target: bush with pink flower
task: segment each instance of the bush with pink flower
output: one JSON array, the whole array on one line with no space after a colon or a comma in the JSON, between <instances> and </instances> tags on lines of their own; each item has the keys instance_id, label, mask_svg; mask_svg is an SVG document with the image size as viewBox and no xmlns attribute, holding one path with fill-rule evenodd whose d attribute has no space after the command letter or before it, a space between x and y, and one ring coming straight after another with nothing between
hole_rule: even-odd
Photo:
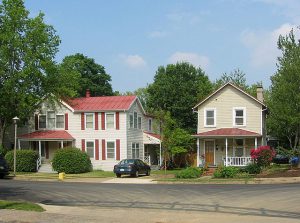
<instances>
[{"instance_id":1,"label":"bush with pink flower","mask_svg":"<svg viewBox=\"0 0 300 223\"><path fill-rule=\"evenodd\" d=\"M269 146L261 146L256 149L251 149L250 153L251 157L254 161L256 163L260 166L263 167L269 166L271 163L276 154L275 150L273 149Z\"/></svg>"}]
</instances>

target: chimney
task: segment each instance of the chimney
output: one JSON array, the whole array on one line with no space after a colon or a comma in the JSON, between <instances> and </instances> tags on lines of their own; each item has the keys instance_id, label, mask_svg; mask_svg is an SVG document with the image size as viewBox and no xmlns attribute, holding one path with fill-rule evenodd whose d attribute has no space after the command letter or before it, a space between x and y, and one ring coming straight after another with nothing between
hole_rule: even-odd
<instances>
[{"instance_id":1,"label":"chimney","mask_svg":"<svg viewBox=\"0 0 300 223\"><path fill-rule=\"evenodd\" d=\"M90 97L90 89L86 89L86 98Z\"/></svg>"},{"instance_id":2,"label":"chimney","mask_svg":"<svg viewBox=\"0 0 300 223\"><path fill-rule=\"evenodd\" d=\"M263 88L262 85L258 85L257 88L257 99L262 102L264 102L263 92Z\"/></svg>"}]
</instances>

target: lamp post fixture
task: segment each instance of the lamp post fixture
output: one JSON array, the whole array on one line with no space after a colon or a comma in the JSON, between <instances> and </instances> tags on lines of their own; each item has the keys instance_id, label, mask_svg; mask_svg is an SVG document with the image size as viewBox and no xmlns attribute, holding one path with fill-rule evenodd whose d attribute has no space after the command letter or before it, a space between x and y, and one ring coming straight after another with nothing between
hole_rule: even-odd
<instances>
[{"instance_id":1,"label":"lamp post fixture","mask_svg":"<svg viewBox=\"0 0 300 223\"><path fill-rule=\"evenodd\" d=\"M14 151L14 176L16 176L16 155L17 139L17 123L19 119L17 116L13 118L13 121L15 129L15 136Z\"/></svg>"}]
</instances>

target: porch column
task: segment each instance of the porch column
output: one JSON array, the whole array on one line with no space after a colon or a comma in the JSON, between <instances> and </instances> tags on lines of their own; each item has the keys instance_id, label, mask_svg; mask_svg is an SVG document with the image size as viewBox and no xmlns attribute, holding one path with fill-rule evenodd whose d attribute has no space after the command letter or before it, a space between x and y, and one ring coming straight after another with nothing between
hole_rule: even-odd
<instances>
[{"instance_id":1,"label":"porch column","mask_svg":"<svg viewBox=\"0 0 300 223\"><path fill-rule=\"evenodd\" d=\"M41 141L38 141L39 149L39 157L41 157Z\"/></svg>"},{"instance_id":2,"label":"porch column","mask_svg":"<svg viewBox=\"0 0 300 223\"><path fill-rule=\"evenodd\" d=\"M198 137L197 139L197 168L199 166L200 162L199 158L200 154L200 141Z\"/></svg>"},{"instance_id":3,"label":"porch column","mask_svg":"<svg viewBox=\"0 0 300 223\"><path fill-rule=\"evenodd\" d=\"M257 137L255 137L255 149L257 149Z\"/></svg>"},{"instance_id":4,"label":"porch column","mask_svg":"<svg viewBox=\"0 0 300 223\"><path fill-rule=\"evenodd\" d=\"M61 141L61 148L63 148L63 141Z\"/></svg>"},{"instance_id":5,"label":"porch column","mask_svg":"<svg viewBox=\"0 0 300 223\"><path fill-rule=\"evenodd\" d=\"M18 145L18 149L20 150L21 149L20 140L21 139L17 139Z\"/></svg>"},{"instance_id":6,"label":"porch column","mask_svg":"<svg viewBox=\"0 0 300 223\"><path fill-rule=\"evenodd\" d=\"M162 163L162 152L161 141L159 145L160 146L160 150L159 157L160 157L159 159L160 163L159 164L161 167Z\"/></svg>"},{"instance_id":7,"label":"porch column","mask_svg":"<svg viewBox=\"0 0 300 223\"><path fill-rule=\"evenodd\" d=\"M228 140L226 137L225 142L225 166L227 166L227 162L228 150Z\"/></svg>"}]
</instances>

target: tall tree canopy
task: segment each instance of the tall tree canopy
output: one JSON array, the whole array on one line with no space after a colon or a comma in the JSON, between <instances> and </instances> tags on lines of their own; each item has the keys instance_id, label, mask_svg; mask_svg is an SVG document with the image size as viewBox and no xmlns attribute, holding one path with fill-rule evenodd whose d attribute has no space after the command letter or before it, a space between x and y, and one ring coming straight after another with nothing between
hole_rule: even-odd
<instances>
[{"instance_id":1,"label":"tall tree canopy","mask_svg":"<svg viewBox=\"0 0 300 223\"><path fill-rule=\"evenodd\" d=\"M271 84L269 96L267 102L270 112L267 122L270 133L275 136L284 141L287 141L290 148L296 148L300 146L300 70L300 45L299 40L296 40L292 29L291 32L286 36L280 36L278 42L278 47L282 52L282 56L278 58L278 68L276 74L271 77L272 84Z\"/></svg>"},{"instance_id":2,"label":"tall tree canopy","mask_svg":"<svg viewBox=\"0 0 300 223\"><path fill-rule=\"evenodd\" d=\"M76 84L76 76L70 76L66 69L59 68L54 61L55 54L57 53L60 40L53 27L44 23L44 16L41 12L35 18L29 18L29 13L26 9L22 0L3 0L0 6L0 144L2 144L4 132L7 126L11 124L13 116L19 116L19 118L26 118L33 111L40 100L45 97L58 98L62 96L73 96L75 92L69 86Z\"/></svg>"},{"instance_id":3,"label":"tall tree canopy","mask_svg":"<svg viewBox=\"0 0 300 223\"><path fill-rule=\"evenodd\" d=\"M80 74L80 79L79 83L78 96L85 97L86 90L89 89L92 96L109 96L113 95L112 87L110 82L112 77L106 73L105 68L101 65L96 63L94 59L88 57L78 53L74 55L66 56L63 60L61 65L70 69Z\"/></svg>"},{"instance_id":4,"label":"tall tree canopy","mask_svg":"<svg viewBox=\"0 0 300 223\"><path fill-rule=\"evenodd\" d=\"M179 127L192 132L196 130L197 121L196 120L196 115L192 111L192 107L212 91L212 84L201 68L196 68L192 65L183 61L182 63L172 64L167 65L166 67L162 66L159 67L154 78L154 82L148 88L148 97L147 106L156 110L161 110L170 111L171 116L175 119Z\"/></svg>"}]
</instances>

